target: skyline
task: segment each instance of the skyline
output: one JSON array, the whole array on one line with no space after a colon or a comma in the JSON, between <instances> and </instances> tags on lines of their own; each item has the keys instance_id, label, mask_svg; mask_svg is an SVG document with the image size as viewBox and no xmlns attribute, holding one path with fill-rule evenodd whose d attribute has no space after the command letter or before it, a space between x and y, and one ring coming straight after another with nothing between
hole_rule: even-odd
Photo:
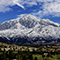
<instances>
[{"instance_id":1,"label":"skyline","mask_svg":"<svg viewBox=\"0 0 60 60\"><path fill-rule=\"evenodd\" d=\"M48 19L52 21L60 24L60 1L58 0L28 0L30 1L26 0L21 0L23 1L19 0L1 0L0 3L0 24L5 21L18 18L19 17L26 14L31 14L41 19Z\"/></svg>"}]
</instances>

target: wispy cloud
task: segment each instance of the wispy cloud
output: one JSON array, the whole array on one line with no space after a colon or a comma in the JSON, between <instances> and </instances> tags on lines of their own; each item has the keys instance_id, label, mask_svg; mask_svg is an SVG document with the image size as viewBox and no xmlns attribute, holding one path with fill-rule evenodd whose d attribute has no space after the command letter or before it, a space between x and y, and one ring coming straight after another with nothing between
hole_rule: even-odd
<instances>
[{"instance_id":1,"label":"wispy cloud","mask_svg":"<svg viewBox=\"0 0 60 60\"><path fill-rule=\"evenodd\" d=\"M2 12L9 11L11 8L9 6L17 5L24 9L24 4L27 4L28 7L35 5L37 5L36 1L34 0L0 0L0 12Z\"/></svg>"},{"instance_id":2,"label":"wispy cloud","mask_svg":"<svg viewBox=\"0 0 60 60\"><path fill-rule=\"evenodd\" d=\"M22 15L17 15L17 17L20 17L27 14L20 14Z\"/></svg>"},{"instance_id":3,"label":"wispy cloud","mask_svg":"<svg viewBox=\"0 0 60 60\"><path fill-rule=\"evenodd\" d=\"M27 8L32 6L35 5L39 5L37 4L38 2L41 6L38 6L42 8L42 10L40 10L40 8L38 12L34 12L32 13L31 11L31 14L40 16L41 17L51 15L54 17L55 16L60 17L60 0L0 0L0 12L3 12L11 10L11 8L9 6L17 5L24 9L25 9L25 4L27 4ZM41 3L43 2L43 4L40 4ZM36 11L36 10L35 9L35 11Z\"/></svg>"},{"instance_id":4,"label":"wispy cloud","mask_svg":"<svg viewBox=\"0 0 60 60\"><path fill-rule=\"evenodd\" d=\"M18 2L21 2L18 0L13 0L13 3L16 4L24 9L24 6Z\"/></svg>"}]
</instances>

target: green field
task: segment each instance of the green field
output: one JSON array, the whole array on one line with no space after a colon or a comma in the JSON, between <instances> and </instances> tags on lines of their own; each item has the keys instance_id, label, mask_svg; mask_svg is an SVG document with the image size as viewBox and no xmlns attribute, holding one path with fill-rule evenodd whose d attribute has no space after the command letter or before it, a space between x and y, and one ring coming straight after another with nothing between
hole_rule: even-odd
<instances>
[{"instance_id":1,"label":"green field","mask_svg":"<svg viewBox=\"0 0 60 60\"><path fill-rule=\"evenodd\" d=\"M56 56L52 55L54 57L50 58L52 57L44 57L43 59L42 55L35 54L37 55L33 55L33 60L34 60L35 57L37 57L37 60L60 60L60 55L54 55Z\"/></svg>"},{"instance_id":2,"label":"green field","mask_svg":"<svg viewBox=\"0 0 60 60\"><path fill-rule=\"evenodd\" d=\"M36 56L38 60L43 60L43 59L42 55L35 54L37 55L33 55L33 60L34 60L34 59Z\"/></svg>"}]
</instances>

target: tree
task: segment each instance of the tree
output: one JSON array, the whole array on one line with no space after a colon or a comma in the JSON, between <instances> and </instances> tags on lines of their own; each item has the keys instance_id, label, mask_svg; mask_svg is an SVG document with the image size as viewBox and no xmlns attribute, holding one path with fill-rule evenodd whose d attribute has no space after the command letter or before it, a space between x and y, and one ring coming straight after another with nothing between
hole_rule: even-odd
<instances>
[{"instance_id":1,"label":"tree","mask_svg":"<svg viewBox=\"0 0 60 60\"><path fill-rule=\"evenodd\" d=\"M2 51L0 47L0 53Z\"/></svg>"},{"instance_id":2,"label":"tree","mask_svg":"<svg viewBox=\"0 0 60 60\"><path fill-rule=\"evenodd\" d=\"M22 59L20 55L17 55L16 58L18 60L22 60Z\"/></svg>"},{"instance_id":3,"label":"tree","mask_svg":"<svg viewBox=\"0 0 60 60\"><path fill-rule=\"evenodd\" d=\"M34 60L38 60L36 56L34 59Z\"/></svg>"},{"instance_id":4,"label":"tree","mask_svg":"<svg viewBox=\"0 0 60 60\"><path fill-rule=\"evenodd\" d=\"M27 60L26 56L23 56L23 60Z\"/></svg>"}]
</instances>

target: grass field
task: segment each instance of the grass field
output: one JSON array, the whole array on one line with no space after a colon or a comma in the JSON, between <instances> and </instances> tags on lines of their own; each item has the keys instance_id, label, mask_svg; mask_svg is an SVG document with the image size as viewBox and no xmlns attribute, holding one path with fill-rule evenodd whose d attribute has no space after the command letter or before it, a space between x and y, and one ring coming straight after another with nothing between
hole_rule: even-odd
<instances>
[{"instance_id":1,"label":"grass field","mask_svg":"<svg viewBox=\"0 0 60 60\"><path fill-rule=\"evenodd\" d=\"M56 55L52 57L54 58L48 57L44 57L43 59L42 55L35 54L37 55L33 55L33 60L34 60L35 57L37 57L37 60L60 60L60 55Z\"/></svg>"},{"instance_id":2,"label":"grass field","mask_svg":"<svg viewBox=\"0 0 60 60\"><path fill-rule=\"evenodd\" d=\"M35 54L37 55L33 55L33 60L34 60L34 59L36 56L38 60L43 60L43 59L42 55Z\"/></svg>"},{"instance_id":3,"label":"grass field","mask_svg":"<svg viewBox=\"0 0 60 60\"><path fill-rule=\"evenodd\" d=\"M52 56L54 57L50 59L52 60L60 60L60 55L56 55L54 56Z\"/></svg>"}]
</instances>

